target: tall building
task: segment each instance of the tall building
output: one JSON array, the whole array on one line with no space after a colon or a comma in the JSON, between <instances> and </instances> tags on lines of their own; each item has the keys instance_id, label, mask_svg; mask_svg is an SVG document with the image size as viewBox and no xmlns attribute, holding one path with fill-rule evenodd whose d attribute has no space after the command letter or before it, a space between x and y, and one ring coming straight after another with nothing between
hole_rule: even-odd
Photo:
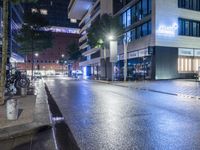
<instances>
[{"instance_id":1,"label":"tall building","mask_svg":"<svg viewBox=\"0 0 200 150\"><path fill-rule=\"evenodd\" d=\"M71 0L68 9L68 14L69 18L74 19L80 20L79 26L80 30L80 34L79 45L80 49L83 53L81 54L85 57L84 58L80 64L83 70L85 76L92 76L97 78L102 77L105 71L104 72L103 66L101 62L102 57L103 57L101 53L103 51L99 48L95 48L88 45L87 33L87 29L89 29L92 23L93 23L97 20L100 19L101 15L106 14L104 13L112 15L113 11L112 1L110 0L85 0L87 1L79 0Z\"/></svg>"},{"instance_id":2,"label":"tall building","mask_svg":"<svg viewBox=\"0 0 200 150\"><path fill-rule=\"evenodd\" d=\"M107 0L106 2L108 8L112 3L112 8L109 9L114 16L120 16L120 21L124 27L125 31L124 36L118 39L118 60L116 64L117 70L116 74L119 78L123 76L124 64L124 46L128 45L127 55L128 67L128 79L163 79L186 78L191 78L199 71L200 61L200 2L196 0L123 0ZM79 26L82 27L81 31L85 29L81 25L82 21L86 17L88 12L92 12L92 8L96 8L95 5L98 1L94 2L90 1L72 0L69 9L69 17L79 19L81 19ZM87 60L81 64L90 65L87 61L96 61L98 60L88 55ZM88 49L84 54L90 53L94 49ZM100 1L100 6L99 10L101 13L101 5L103 5L103 1ZM78 11L82 12L83 16L78 16ZM84 32L82 32L83 37L79 41L81 42L84 38ZM81 5L82 9L77 10ZM85 5L81 4L85 2ZM92 16L96 13L92 13Z\"/></svg>"},{"instance_id":3,"label":"tall building","mask_svg":"<svg viewBox=\"0 0 200 150\"><path fill-rule=\"evenodd\" d=\"M49 23L52 26L69 27L73 28L77 28L78 26L78 24L76 20L72 20L68 19L67 13L68 15L68 9L67 9L69 4L69 0L40 0L36 3L28 3L24 4L25 11L30 12L40 12Z\"/></svg>"},{"instance_id":4,"label":"tall building","mask_svg":"<svg viewBox=\"0 0 200 150\"><path fill-rule=\"evenodd\" d=\"M59 61L62 57L67 55L66 51L67 51L69 45L73 43L77 43L78 45L79 33L78 25L76 21L77 20L72 20L68 19L67 14L67 10L69 2L66 0L42 0L35 3L27 3L22 6L24 6L25 12L29 12L33 13L37 12L41 14L49 23L49 28L47 29L51 31L53 36L52 47L44 50L41 52L35 52L33 63L34 63L34 72L39 72L43 75L55 74L65 72L67 71L67 66L65 65L60 64ZM30 53L27 59L27 64L18 64L18 68L21 69L25 69L25 66L28 70L28 74L32 73L31 72L32 57Z\"/></svg>"},{"instance_id":5,"label":"tall building","mask_svg":"<svg viewBox=\"0 0 200 150\"><path fill-rule=\"evenodd\" d=\"M8 62L14 63L18 62L22 62L24 61L23 57L19 55L17 51L20 47L20 45L16 42L15 38L16 34L22 25L23 23L23 15L24 11L22 6L19 4L15 5L11 3L9 3L9 24L8 22L9 30L9 37L8 54ZM0 1L0 23L3 24L3 1ZM2 42L3 30L3 26L0 26L0 49L2 49ZM1 57L1 50L0 52L0 59Z\"/></svg>"}]
</instances>

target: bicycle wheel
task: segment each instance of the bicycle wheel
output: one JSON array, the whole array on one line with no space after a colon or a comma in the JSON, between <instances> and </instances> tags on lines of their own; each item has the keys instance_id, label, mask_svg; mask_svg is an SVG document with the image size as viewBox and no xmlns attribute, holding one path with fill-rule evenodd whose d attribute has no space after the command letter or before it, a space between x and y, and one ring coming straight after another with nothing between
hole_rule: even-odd
<instances>
[{"instance_id":1,"label":"bicycle wheel","mask_svg":"<svg viewBox=\"0 0 200 150\"><path fill-rule=\"evenodd\" d=\"M16 85L15 83L16 88L28 88L30 84L30 80L28 78L24 77L20 77L20 78L16 80Z\"/></svg>"}]
</instances>

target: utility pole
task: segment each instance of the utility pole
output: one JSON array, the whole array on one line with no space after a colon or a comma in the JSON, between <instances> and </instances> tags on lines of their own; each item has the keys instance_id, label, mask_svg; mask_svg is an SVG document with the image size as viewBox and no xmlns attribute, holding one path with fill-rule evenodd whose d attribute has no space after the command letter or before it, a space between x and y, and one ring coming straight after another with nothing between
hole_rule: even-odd
<instances>
[{"instance_id":1,"label":"utility pole","mask_svg":"<svg viewBox=\"0 0 200 150\"><path fill-rule=\"evenodd\" d=\"M127 55L128 47L128 43L125 39L123 43L124 45L124 83L127 79Z\"/></svg>"}]
</instances>

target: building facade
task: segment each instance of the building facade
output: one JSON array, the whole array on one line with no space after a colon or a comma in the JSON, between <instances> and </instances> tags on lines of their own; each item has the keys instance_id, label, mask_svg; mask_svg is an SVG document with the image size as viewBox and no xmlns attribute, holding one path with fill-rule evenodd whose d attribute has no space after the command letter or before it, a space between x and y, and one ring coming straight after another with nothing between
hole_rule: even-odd
<instances>
[{"instance_id":1,"label":"building facade","mask_svg":"<svg viewBox=\"0 0 200 150\"><path fill-rule=\"evenodd\" d=\"M67 72L67 65L66 67L67 61L65 64L60 62L63 58L63 54L65 58L67 56L66 52L70 44L74 43L74 42L78 44L79 34L79 30L70 28L60 27L55 27L50 29L52 29L53 38L54 37L52 42L53 44L51 48L46 49L39 53L35 52L34 57L33 63L34 65L34 72L40 72L42 76L43 75L50 75L61 74L65 72ZM28 55L27 59L27 63L18 63L17 65L18 69L23 70L25 70L26 69L29 75L30 74L31 76L32 60L32 56L30 55Z\"/></svg>"},{"instance_id":2,"label":"building facade","mask_svg":"<svg viewBox=\"0 0 200 150\"><path fill-rule=\"evenodd\" d=\"M83 58L82 62L80 62L80 66L81 66L85 77L93 77L97 78L101 77L104 72L105 72L102 67L101 60L103 56L102 55L102 50L99 48L95 48L88 45L87 31L94 22L99 19L104 14L108 14L112 15L113 13L113 2L110 0L85 0L87 1L79 0L71 0L68 9L68 17L72 19L75 19L80 20L79 24L80 32L79 47L82 52Z\"/></svg>"},{"instance_id":3,"label":"building facade","mask_svg":"<svg viewBox=\"0 0 200 150\"><path fill-rule=\"evenodd\" d=\"M125 30L124 35L118 38L118 49L117 47L118 60L115 64L115 68L109 67L107 68L110 70L114 69L115 77L122 80L124 71L124 47L127 46L127 79L164 79L187 78L193 78L195 74L199 71L200 62L199 58L200 50L200 4L198 0L125 0L110 0L104 2L107 4L107 8L111 6L106 13L116 16L120 16L120 21ZM90 65L88 61L92 62L98 59L97 64L101 65L98 60L104 56L100 55L97 59L92 59L90 52L96 50L91 48L86 50L83 54L87 55L87 61L81 63L86 66ZM99 1L93 2L88 0L91 6L87 5L88 9L80 18L82 20L88 15L86 15L92 8L96 8L95 5ZM82 0L75 0L71 2L74 11L81 1ZM73 11L71 11L72 15L69 11L69 17L75 17ZM80 40L80 42L87 38L83 36ZM103 2L100 0L100 6L103 6ZM81 26L82 21L78 24ZM102 10L103 14L106 12ZM99 9L101 13L101 7ZM85 48L83 44L82 48Z\"/></svg>"},{"instance_id":4,"label":"building facade","mask_svg":"<svg viewBox=\"0 0 200 150\"><path fill-rule=\"evenodd\" d=\"M9 29L9 36L8 53L8 58L7 62L9 63L11 62L13 64L17 62L22 62L24 61L23 57L19 55L17 51L20 47L18 43L16 42L15 38L17 33L21 27L23 23L23 15L24 11L22 6L20 5L22 4L15 4L9 3L9 25L8 23ZM0 23L3 24L3 3L4 2L0 1ZM3 26L1 26L0 29L0 49L2 49L2 42L3 30ZM1 56L1 50L0 52L0 58Z\"/></svg>"},{"instance_id":5,"label":"building facade","mask_svg":"<svg viewBox=\"0 0 200 150\"><path fill-rule=\"evenodd\" d=\"M74 43L78 44L79 34L78 24L76 20L72 20L68 19L67 14L67 9L69 2L70 1L62 0L52 0L48 1L44 0L46 1L39 1L36 3L27 3L23 5L25 12L34 13L36 12L41 14L49 23L49 27L44 29L52 32L53 38L52 43L52 47L44 50L41 52L35 52L34 59L33 63L32 60L32 55L28 55L27 58L27 62L25 63L18 63L18 68L22 70L28 69L27 70L29 75L30 73L31 75L31 70L32 62L34 65L34 72L39 72L43 75L53 75L62 73L67 72L67 62L65 63L60 61L61 59L63 60L67 55L67 50L69 45Z\"/></svg>"}]
</instances>

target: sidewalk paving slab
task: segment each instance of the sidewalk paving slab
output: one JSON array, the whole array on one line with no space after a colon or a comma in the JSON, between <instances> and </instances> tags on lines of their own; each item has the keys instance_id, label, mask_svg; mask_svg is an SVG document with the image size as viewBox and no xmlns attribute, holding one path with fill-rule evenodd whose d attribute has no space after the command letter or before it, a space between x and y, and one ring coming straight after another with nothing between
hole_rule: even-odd
<instances>
[{"instance_id":1,"label":"sidewalk paving slab","mask_svg":"<svg viewBox=\"0 0 200 150\"><path fill-rule=\"evenodd\" d=\"M5 121L6 114L5 109L6 106L0 106L1 111L0 112L3 113L4 121L4 123L1 123L2 119L2 115L1 117L0 126L0 146L3 142L1 141L9 140L7 141L14 139L14 138L23 136L37 133L40 129L44 128L48 127L47 128L51 127L52 123L51 119L51 115L48 104L46 92L44 88L44 84L42 80L40 81L35 83L36 91L36 96L29 96L29 95L24 98L19 98L19 108L21 107L23 110L20 115L18 120L14 121ZM2 107L4 107L4 111L2 111Z\"/></svg>"}]
</instances>

